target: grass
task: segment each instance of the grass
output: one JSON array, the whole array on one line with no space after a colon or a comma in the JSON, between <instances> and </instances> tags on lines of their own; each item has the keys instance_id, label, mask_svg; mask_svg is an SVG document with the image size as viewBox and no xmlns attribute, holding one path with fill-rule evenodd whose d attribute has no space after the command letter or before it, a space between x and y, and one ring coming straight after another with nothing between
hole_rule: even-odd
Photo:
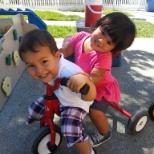
<instances>
[{"instance_id":1,"label":"grass","mask_svg":"<svg viewBox=\"0 0 154 154\"><path fill-rule=\"evenodd\" d=\"M133 17L133 15L129 13L119 10L113 10L107 9L109 10L105 10L104 9L103 14L106 14L104 15L114 12L120 12L125 14L130 17Z\"/></svg>"},{"instance_id":2,"label":"grass","mask_svg":"<svg viewBox=\"0 0 154 154\"><path fill-rule=\"evenodd\" d=\"M73 26L48 26L47 29L53 36L53 37L58 38L63 38L67 36L68 35L73 35L77 33L76 28L75 26L71 27Z\"/></svg>"},{"instance_id":3,"label":"grass","mask_svg":"<svg viewBox=\"0 0 154 154\"><path fill-rule=\"evenodd\" d=\"M154 36L154 24L153 24L149 22L147 22L143 20L134 20L134 22L136 26L137 32L137 36L135 37L140 38L153 38Z\"/></svg>"},{"instance_id":4,"label":"grass","mask_svg":"<svg viewBox=\"0 0 154 154\"><path fill-rule=\"evenodd\" d=\"M75 21L82 18L80 17L82 16L75 15L71 15L67 16L69 15L63 15L65 14L55 12L47 11L36 11L38 10L34 11L41 19L45 20L49 20L62 21Z\"/></svg>"},{"instance_id":5,"label":"grass","mask_svg":"<svg viewBox=\"0 0 154 154\"><path fill-rule=\"evenodd\" d=\"M35 10L34 12L43 20L49 20L66 21L75 21L79 19L83 18L83 17L76 15L63 15L65 14L49 11L41 11ZM136 37L139 38L153 38L154 36L154 24L148 22L144 20L133 20L134 24L135 23L137 31L137 33ZM77 27L65 26L53 26L47 25L47 30L56 38L63 38L67 36L68 35L73 35L77 33L76 28ZM112 12L118 12L120 11L118 10L104 10L103 13L105 15ZM6 16L0 15L0 18L12 18L12 16ZM130 14L122 11L119 12L121 12L125 14L130 17L132 17L134 16ZM27 20L27 16L25 16L26 21Z\"/></svg>"},{"instance_id":6,"label":"grass","mask_svg":"<svg viewBox=\"0 0 154 154\"><path fill-rule=\"evenodd\" d=\"M60 13L48 11L35 11L35 12L41 19L46 20L50 20L71 21L75 21L82 18L82 17L75 15L65 15ZM133 20L134 24L135 23L137 31L137 33L136 37L139 38L153 38L154 32L154 24L147 22L144 20ZM48 30L55 38L59 37L62 38L66 36L67 35L73 35L77 33L76 28L77 27L63 26L48 26ZM104 10L103 14L105 14L105 15L112 12L119 12L119 10ZM126 12L120 11L121 12L125 14L130 17L132 17L134 16Z\"/></svg>"}]
</instances>

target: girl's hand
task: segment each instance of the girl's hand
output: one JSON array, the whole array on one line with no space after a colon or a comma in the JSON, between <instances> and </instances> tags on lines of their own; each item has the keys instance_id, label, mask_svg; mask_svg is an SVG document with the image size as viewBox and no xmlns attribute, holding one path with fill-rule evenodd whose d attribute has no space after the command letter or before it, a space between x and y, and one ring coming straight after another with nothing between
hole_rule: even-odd
<instances>
[{"instance_id":1,"label":"girl's hand","mask_svg":"<svg viewBox=\"0 0 154 154\"><path fill-rule=\"evenodd\" d=\"M82 100L87 101L94 101L94 100L96 97L96 88L92 81L90 80L89 79L89 75L88 75L85 73L81 73L71 76L67 82L67 87L68 87L74 92L79 93L81 88L86 84L88 84L90 88L87 94L86 95L82 94L81 95Z\"/></svg>"},{"instance_id":2,"label":"girl's hand","mask_svg":"<svg viewBox=\"0 0 154 154\"><path fill-rule=\"evenodd\" d=\"M69 88L74 92L79 93L80 89L87 83L88 83L89 78L88 77L86 73L81 73L71 76L67 82L67 87Z\"/></svg>"}]
</instances>

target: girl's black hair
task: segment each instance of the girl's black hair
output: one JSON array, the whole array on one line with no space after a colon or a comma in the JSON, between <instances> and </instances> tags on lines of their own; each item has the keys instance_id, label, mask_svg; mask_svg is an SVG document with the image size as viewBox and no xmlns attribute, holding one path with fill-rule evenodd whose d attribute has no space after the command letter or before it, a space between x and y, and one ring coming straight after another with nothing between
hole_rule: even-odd
<instances>
[{"instance_id":1,"label":"girl's black hair","mask_svg":"<svg viewBox=\"0 0 154 154\"><path fill-rule=\"evenodd\" d=\"M111 51L114 55L117 51L118 52L127 48L131 45L134 40L136 33L136 28L134 24L130 18L126 15L120 12L115 12L113 13L107 14L107 15L99 19L96 23L95 28L100 27L102 31L106 32L111 38L113 42L114 44L115 42L115 48Z\"/></svg>"},{"instance_id":2,"label":"girl's black hair","mask_svg":"<svg viewBox=\"0 0 154 154\"><path fill-rule=\"evenodd\" d=\"M53 55L58 51L58 47L57 46L54 38L53 37L48 31L39 29L34 29L36 30L32 30L28 32L23 36L19 46L19 54L22 60L22 54L28 52L26 51L38 52L37 49L40 46L48 46L50 48L51 52Z\"/></svg>"}]
</instances>

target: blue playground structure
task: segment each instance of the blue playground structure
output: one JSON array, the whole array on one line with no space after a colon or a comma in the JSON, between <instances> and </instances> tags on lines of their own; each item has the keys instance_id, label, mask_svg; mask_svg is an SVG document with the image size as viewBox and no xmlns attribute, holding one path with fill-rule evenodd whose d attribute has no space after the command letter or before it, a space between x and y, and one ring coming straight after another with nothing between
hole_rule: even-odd
<instances>
[{"instance_id":1,"label":"blue playground structure","mask_svg":"<svg viewBox=\"0 0 154 154\"><path fill-rule=\"evenodd\" d=\"M0 15L15 15L21 13L19 14L27 15L28 17L28 21L30 24L34 24L35 25L40 29L42 29L47 30L47 26L44 21L40 18L31 10L27 8L24 10L17 8L17 10L14 10L10 8L7 10L1 8L0 11Z\"/></svg>"}]
</instances>

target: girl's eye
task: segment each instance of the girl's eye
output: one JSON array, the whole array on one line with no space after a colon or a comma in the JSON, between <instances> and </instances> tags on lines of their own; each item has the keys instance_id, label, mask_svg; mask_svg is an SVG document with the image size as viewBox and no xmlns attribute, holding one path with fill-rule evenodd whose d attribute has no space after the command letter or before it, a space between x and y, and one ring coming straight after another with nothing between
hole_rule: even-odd
<instances>
[{"instance_id":1,"label":"girl's eye","mask_svg":"<svg viewBox=\"0 0 154 154\"><path fill-rule=\"evenodd\" d=\"M107 44L111 45L111 42L108 41Z\"/></svg>"},{"instance_id":2,"label":"girl's eye","mask_svg":"<svg viewBox=\"0 0 154 154\"><path fill-rule=\"evenodd\" d=\"M102 31L102 35L105 35L104 31Z\"/></svg>"}]
</instances>

